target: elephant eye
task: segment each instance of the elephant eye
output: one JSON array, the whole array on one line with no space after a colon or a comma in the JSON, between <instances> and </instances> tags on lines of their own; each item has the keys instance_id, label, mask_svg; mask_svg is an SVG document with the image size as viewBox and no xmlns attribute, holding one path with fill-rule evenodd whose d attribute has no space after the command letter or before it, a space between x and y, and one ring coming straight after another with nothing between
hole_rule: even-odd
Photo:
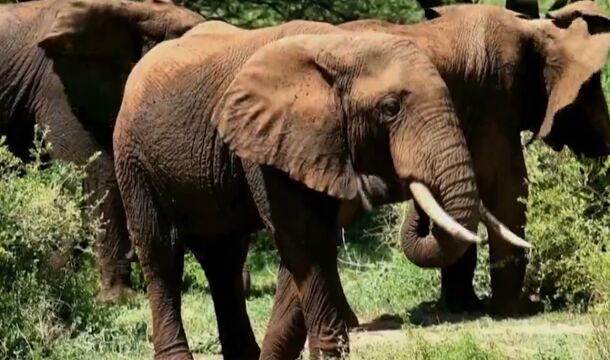
<instances>
[{"instance_id":1,"label":"elephant eye","mask_svg":"<svg viewBox=\"0 0 610 360\"><path fill-rule=\"evenodd\" d=\"M389 120L393 120L400 112L401 108L401 104L400 99L396 96L389 96L382 100L379 106L382 115L385 121Z\"/></svg>"}]
</instances>

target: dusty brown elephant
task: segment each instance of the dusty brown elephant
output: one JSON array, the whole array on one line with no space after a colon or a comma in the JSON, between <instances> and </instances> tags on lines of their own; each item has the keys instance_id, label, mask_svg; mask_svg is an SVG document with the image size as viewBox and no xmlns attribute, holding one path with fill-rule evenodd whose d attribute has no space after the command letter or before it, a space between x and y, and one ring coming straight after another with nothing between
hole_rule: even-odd
<instances>
[{"instance_id":1,"label":"dusty brown elephant","mask_svg":"<svg viewBox=\"0 0 610 360\"><path fill-rule=\"evenodd\" d=\"M591 35L584 19L577 18L560 28L552 20L525 20L500 8L469 5L440 8L435 11L439 18L428 23L429 28L450 26L454 29L444 28L443 34L455 34L455 40L479 33L483 46L454 46L449 53L438 47L443 39L423 27L405 27L405 35L413 38L429 55L448 84L472 155L482 200L497 218L522 237L525 225L525 205L517 199L527 197L526 172L520 140L520 131L529 130L556 150L568 147L578 154L592 157L609 155L610 151L610 120L600 81L600 72L607 60L610 34ZM442 267L442 296L449 309L457 311L477 309L481 306L474 292L472 282L476 259L476 247L467 247L455 255L464 255L455 262L448 261L445 254L434 251L436 239L427 232L429 222L417 207L407 215L403 228L403 248L409 259L422 266ZM521 292L526 268L526 259L524 251L501 242L493 232L489 237L492 297L491 311L500 314L518 314L532 310Z\"/></svg>"},{"instance_id":2,"label":"dusty brown elephant","mask_svg":"<svg viewBox=\"0 0 610 360\"><path fill-rule=\"evenodd\" d=\"M428 9L427 14L437 19L420 24L405 26L372 20L347 23L340 27L354 31L374 30L406 37L413 40L431 59L447 83L457 110L473 160L477 182L483 201L500 220L505 222L516 234L523 234L525 223L525 207L517 198L527 196L526 171L521 145L520 131L530 130L556 150L566 146L578 153L588 156L607 155L610 150L610 126L608 112L600 82L600 71L606 61L610 40L609 35L590 35L583 20L571 14L572 10L554 15L566 29L561 29L548 20L525 20L515 13L495 7L467 5ZM450 253L442 252L446 234L433 228L433 234L429 234L430 222L416 203L416 210L407 214L402 233L403 248L408 258L423 266L445 266L442 271L442 298L451 311L468 311L481 309L481 303L474 292L472 281L476 260L476 247L464 244L463 248L450 248ZM531 310L529 304L522 302L521 293L526 261L522 250L499 239L496 224L488 222L492 268L493 313L513 314ZM306 338L302 306L288 271L281 268L272 316L263 347L280 343L290 345L284 353L297 355ZM357 207L350 212L354 215L361 211Z\"/></svg>"},{"instance_id":3,"label":"dusty brown elephant","mask_svg":"<svg viewBox=\"0 0 610 360\"><path fill-rule=\"evenodd\" d=\"M113 124L120 105L125 81L131 68L150 47L166 39L177 37L204 20L201 16L178 6L158 1L144 3L118 0L44 0L18 4L0 5L0 133L6 136L9 149L25 160L31 147L35 124L50 129L46 139L52 144L51 158L84 163L97 151L102 154L89 168L85 186L87 191L107 196L100 209L108 223L98 247L98 265L101 271L102 298L108 300L118 297L129 286L130 266L126 255L130 249L123 208L116 183L111 149Z\"/></svg>"},{"instance_id":4,"label":"dusty brown elephant","mask_svg":"<svg viewBox=\"0 0 610 360\"><path fill-rule=\"evenodd\" d=\"M545 15L557 26L563 28L568 28L574 19L581 18L585 20L590 34L596 34L610 32L610 20L607 14L592 1L586 0L574 1L567 5L567 1L558 0L552 7L550 12ZM506 0L506 8L521 13L533 19L539 17L538 1L534 0L524 0L518 1ZM404 31L391 24L367 20L353 22L341 25L348 28L354 27L358 30L379 30L383 32L399 32ZM418 0L419 4L425 9L425 14L430 18L438 17L438 13L433 6L440 5L441 1L431 0ZM473 300L470 305L462 306L452 301L448 301L449 310L458 311L481 309L479 300ZM362 213L362 209L353 208L342 223L346 227L350 226L354 219ZM348 324L352 327L358 325L356 317L351 309L346 309L344 313L349 314ZM459 66L456 71L451 69L451 64L447 63L444 67L450 77L461 76ZM244 284L249 290L250 282L250 274L247 270L243 272ZM424 26L421 37L427 25L423 24L413 25L417 28ZM607 136L603 131L599 135L602 139ZM445 282L448 286L453 280L449 278ZM595 156L590 152L583 152L588 156ZM437 52L442 58L445 54ZM472 271L464 269L467 274ZM470 57L475 54L465 54ZM458 59L465 62L469 60ZM470 2L467 0L459 2ZM470 268L472 264L466 266Z\"/></svg>"},{"instance_id":5,"label":"dusty brown elephant","mask_svg":"<svg viewBox=\"0 0 610 360\"><path fill-rule=\"evenodd\" d=\"M562 29L549 20L526 20L502 8L471 5L462 5L430 9L428 16L438 16L435 20L412 26L400 26L374 21L363 21L345 24L344 28L374 30L405 35L411 38L426 51L448 84L472 154L482 199L497 218L508 225L515 233L522 235L525 222L525 207L517 198L527 196L526 173L520 142L520 131L531 130L556 150L567 146L577 153L589 156L607 155L610 150L610 126L607 109L600 82L600 71L606 61L610 37L606 35L590 35L585 21L579 18L563 25L570 27ZM407 217L403 226L403 248L407 256L419 266L443 267L442 295L449 309L456 311L479 309L480 304L471 285L476 260L476 247L467 247L449 256L436 251L436 238L428 235L428 222L417 207ZM497 235L491 234L490 240L493 310L503 313L520 312L519 303L526 263L523 251L498 242ZM476 46L461 43L459 39L465 39ZM481 40L471 38L477 33Z\"/></svg>"},{"instance_id":6,"label":"dusty brown elephant","mask_svg":"<svg viewBox=\"0 0 610 360\"><path fill-rule=\"evenodd\" d=\"M606 61L610 40L609 34L590 35L584 21L569 11L551 14L555 20L525 20L515 13L496 7L465 5L430 9L427 13L439 18L421 24L405 26L378 21L359 21L345 24L340 27L354 31L373 30L403 36L413 40L430 58L446 81L455 104L474 164L477 182L483 201L497 218L506 223L512 231L522 235L525 223L525 207L517 198L527 196L526 172L521 145L520 131L530 130L556 150L567 146L577 153L589 156L607 155L610 149L610 126L608 113L600 82L600 70ZM442 267L442 297L450 311L478 311L482 306L473 289L472 278L476 260L476 247L468 245L443 252L441 230L429 235L430 222L417 204L414 210L407 214L402 233L402 243L406 256L421 266ZM531 306L520 298L526 262L523 250L500 240L497 224L488 221L492 268L493 313L514 314L531 311ZM272 344L281 343L296 354L306 339L301 305L288 272L280 271L270 330L264 341ZM599 14L587 20L602 24ZM558 21L565 29L552 24ZM472 34L480 36L481 40L473 39Z\"/></svg>"},{"instance_id":7,"label":"dusty brown elephant","mask_svg":"<svg viewBox=\"0 0 610 360\"><path fill-rule=\"evenodd\" d=\"M338 218L342 202L357 201L370 205L369 195L378 192L374 184L383 183L385 202L400 201L413 195L437 225L454 236L445 238L448 248L455 242L476 242L481 240L467 229L475 229L481 206L467 149L445 85L434 67L408 39L384 34L359 34L343 31L326 23L294 22L270 28L246 31L215 21L198 26L182 38L159 45L141 60L130 75L114 134L115 170L126 210L128 227L149 283L148 290L153 319L153 339L156 359L192 359L180 316L180 286L185 246L192 251L201 264L210 283L224 357L232 359L258 358L260 352L248 323L241 283L241 265L245 256L242 238L265 226L271 230L282 260L281 271L288 273L302 307L305 333L309 336L312 355L337 355L348 340L341 308L346 301L337 274L336 249L339 233ZM263 359L288 359L280 342L263 347Z\"/></svg>"}]
</instances>

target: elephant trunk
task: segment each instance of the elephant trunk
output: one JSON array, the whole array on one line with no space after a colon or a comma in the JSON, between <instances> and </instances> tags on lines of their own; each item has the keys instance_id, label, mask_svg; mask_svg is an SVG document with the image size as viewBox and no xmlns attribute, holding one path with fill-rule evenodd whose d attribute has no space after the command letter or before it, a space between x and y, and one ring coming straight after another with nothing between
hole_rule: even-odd
<instances>
[{"instance_id":1,"label":"elephant trunk","mask_svg":"<svg viewBox=\"0 0 610 360\"><path fill-rule=\"evenodd\" d=\"M409 211L401 229L401 247L406 257L415 264L421 267L436 268L445 267L457 261L466 251L471 244L467 242L456 240L446 232L433 225L432 231L430 231L430 218L423 212L418 204L414 202L414 208ZM474 226L465 226L470 230L474 232L476 229L476 222ZM458 215L453 215L456 221L460 221ZM461 213L469 212L471 211L461 211ZM471 215L464 215L468 218Z\"/></svg>"},{"instance_id":2,"label":"elephant trunk","mask_svg":"<svg viewBox=\"0 0 610 360\"><path fill-rule=\"evenodd\" d=\"M426 128L419 129L419 148L423 150L416 154L424 171L420 174L413 174L409 178L409 190L413 196L415 205L405 220L401 233L401 244L403 251L409 260L422 267L445 267L460 258L473 243L481 241L475 234L479 218L479 207L481 203L476 185L474 170L464 136L450 104L443 102L441 106L434 106L435 112L428 110L421 111L419 116L425 116L426 121L422 122ZM428 184L430 189L422 188L430 195L426 196L419 195L418 183ZM439 131L439 126L448 123L452 125ZM434 203L438 210L433 212L429 203Z\"/></svg>"}]
</instances>

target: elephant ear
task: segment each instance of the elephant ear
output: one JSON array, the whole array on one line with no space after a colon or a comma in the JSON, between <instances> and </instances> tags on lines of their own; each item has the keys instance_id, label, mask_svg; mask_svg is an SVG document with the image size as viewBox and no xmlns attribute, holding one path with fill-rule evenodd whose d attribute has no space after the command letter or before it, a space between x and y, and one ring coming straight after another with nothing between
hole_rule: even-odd
<instances>
[{"instance_id":1,"label":"elephant ear","mask_svg":"<svg viewBox=\"0 0 610 360\"><path fill-rule=\"evenodd\" d=\"M289 174L292 179L302 182L309 188L343 199L352 199L358 195L358 178L352 166L349 154L340 101L334 87L338 74L335 66L324 54L331 49L333 53L344 51L347 57L349 49L348 36L310 35L299 35L275 41L259 50L249 59L227 89L215 110L213 121L219 133L232 150L243 159L277 168ZM334 41L325 41L331 37Z\"/></svg>"},{"instance_id":2,"label":"elephant ear","mask_svg":"<svg viewBox=\"0 0 610 360\"><path fill-rule=\"evenodd\" d=\"M588 33L586 21L579 19L575 19L567 30L559 29L546 21L542 21L547 29L544 36L545 40L544 51L546 53L545 80L549 98L544 119L537 136L544 139L551 133L558 117L562 112L580 101L586 104L583 108L605 106L605 102L601 104L591 103L592 99L586 99L591 90L584 91L585 87L599 88L595 93L601 92L601 86L598 75L607 61L610 45L610 34L600 34L592 35Z\"/></svg>"},{"instance_id":3,"label":"elephant ear","mask_svg":"<svg viewBox=\"0 0 610 360\"><path fill-rule=\"evenodd\" d=\"M110 54L119 46L123 45L122 37L132 38L140 43L151 42L155 43L179 36L204 20L201 16L178 6L166 2L152 1L142 3L128 0L71 0L59 11L51 28L39 41L39 46L51 53L63 53Z\"/></svg>"},{"instance_id":4,"label":"elephant ear","mask_svg":"<svg viewBox=\"0 0 610 360\"><path fill-rule=\"evenodd\" d=\"M610 32L610 18L607 13L592 1L586 0L574 2L568 5L549 12L548 17L558 26L562 28L566 28L570 26L573 21L578 18L583 19L587 24L590 35L605 32Z\"/></svg>"}]
</instances>

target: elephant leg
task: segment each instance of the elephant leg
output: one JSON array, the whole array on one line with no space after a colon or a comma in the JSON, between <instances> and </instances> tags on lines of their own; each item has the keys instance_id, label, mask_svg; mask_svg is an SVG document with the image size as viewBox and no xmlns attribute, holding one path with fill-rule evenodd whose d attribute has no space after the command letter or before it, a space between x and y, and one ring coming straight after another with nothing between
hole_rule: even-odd
<instances>
[{"instance_id":1,"label":"elephant leg","mask_svg":"<svg viewBox=\"0 0 610 360\"><path fill-rule=\"evenodd\" d=\"M321 193L310 190L289 179L287 175L271 168L263 167L262 171L264 190L256 186L253 190L257 206L263 220L272 231L282 261L291 274L297 289L303 312L309 343L311 358L317 358L321 355L335 357L349 351L349 342L346 324L341 313L341 285L337 265L337 244L340 235L337 220L339 205L338 200ZM260 184L260 180L249 177L248 181L251 186Z\"/></svg>"},{"instance_id":2,"label":"elephant leg","mask_svg":"<svg viewBox=\"0 0 610 360\"><path fill-rule=\"evenodd\" d=\"M248 265L247 261L243 263L242 270L242 285L244 293L245 298L249 298L251 293L251 277L249 263Z\"/></svg>"},{"instance_id":3,"label":"elephant leg","mask_svg":"<svg viewBox=\"0 0 610 360\"><path fill-rule=\"evenodd\" d=\"M304 346L307 335L306 327L301 305L298 294L298 290L287 267L282 263L279 268L277 287L271 316L263 342L261 358L267 360L293 360L298 358Z\"/></svg>"},{"instance_id":4,"label":"elephant leg","mask_svg":"<svg viewBox=\"0 0 610 360\"><path fill-rule=\"evenodd\" d=\"M274 303L271 316L263 343L262 356L263 359L295 359L299 356L305 342L307 335L301 304L298 295L298 291L291 274L284 264L281 264L278 276L277 289L274 299ZM351 308L345 297L343 292L341 291L342 298L339 299L341 306L339 310L343 317L345 322L348 327L355 327L359 324L357 317Z\"/></svg>"},{"instance_id":5,"label":"elephant leg","mask_svg":"<svg viewBox=\"0 0 610 360\"><path fill-rule=\"evenodd\" d=\"M106 302L113 302L131 294L131 260L128 254L133 250L127 232L125 212L114 176L114 172L112 170L112 179L108 180L112 182L107 191L106 196L101 206L102 215L105 223L105 231L102 235L98 245L97 258L98 266L101 276L101 291L100 298Z\"/></svg>"},{"instance_id":6,"label":"elephant leg","mask_svg":"<svg viewBox=\"0 0 610 360\"><path fill-rule=\"evenodd\" d=\"M177 235L172 236L172 228L166 215L160 212L160 207L155 203L154 193L144 179L136 161L118 161L118 168L124 169L119 175L119 182L126 210L129 233L141 262L145 278L148 284L147 290L152 316L153 329L152 334L155 360L193 360L186 338L181 317L181 294L184 247Z\"/></svg>"},{"instance_id":7,"label":"elephant leg","mask_svg":"<svg viewBox=\"0 0 610 360\"><path fill-rule=\"evenodd\" d=\"M356 314L350 305L345 294L343 287L342 286L338 289L339 293L339 299L338 297L339 306L339 311L348 329L352 329L359 326L359 320Z\"/></svg>"},{"instance_id":8,"label":"elephant leg","mask_svg":"<svg viewBox=\"0 0 610 360\"><path fill-rule=\"evenodd\" d=\"M356 314L351 307L347 300L342 288L341 289L341 293L342 291L339 310L341 315L344 320L347 327L351 329L358 327L360 323L358 318Z\"/></svg>"},{"instance_id":9,"label":"elephant leg","mask_svg":"<svg viewBox=\"0 0 610 360\"><path fill-rule=\"evenodd\" d=\"M309 245L305 241L302 247L294 245L300 240L293 240L292 236L284 237L278 234L276 239L281 255L292 275L298 293L302 308L309 341L310 357L317 360L321 355L333 357L338 357L349 351L349 342L346 324L341 313L340 290L341 284L337 268L336 255L336 247L332 246L324 248L323 244ZM329 240L329 234L323 234L315 237L325 242ZM308 252L304 247L309 247Z\"/></svg>"},{"instance_id":10,"label":"elephant leg","mask_svg":"<svg viewBox=\"0 0 610 360\"><path fill-rule=\"evenodd\" d=\"M527 182L527 172L519 135L515 136L508 145L498 145L499 149L507 149L507 151L497 153L495 163L503 165L488 177L495 179L488 187L481 187L481 198L490 211L513 232L519 236L524 237L524 230L526 222L526 205L518 199L527 199L528 193ZM504 241L493 231L488 231L490 248L490 265L492 298L490 312L500 316L529 314L541 310L540 304L533 304L522 294L527 263L527 259L524 249L516 247Z\"/></svg>"},{"instance_id":11,"label":"elephant leg","mask_svg":"<svg viewBox=\"0 0 610 360\"><path fill-rule=\"evenodd\" d=\"M194 239L187 244L204 269L210 287L215 309L220 340L224 359L244 360L253 359L259 359L260 349L256 341L247 312L244 291L242 283L242 268L247 254L249 238L248 236L214 239Z\"/></svg>"},{"instance_id":12,"label":"elephant leg","mask_svg":"<svg viewBox=\"0 0 610 360\"><path fill-rule=\"evenodd\" d=\"M100 298L105 301L114 301L129 293L131 288L130 273L131 267L128 255L131 249L131 243L128 236L124 209L118 189L114 168L113 154L102 146L88 129L84 128L82 123L74 117L68 105L61 102L51 103L49 107L50 114L37 114L37 122L49 129L46 138L52 145L50 156L54 159L59 159L84 165L92 155L99 151L100 156L92 163L87 166L87 177L84 182L84 188L86 192L95 194L89 199L93 203L105 196L99 208L103 217L104 227L96 245L97 264L101 275L101 291Z\"/></svg>"},{"instance_id":13,"label":"elephant leg","mask_svg":"<svg viewBox=\"0 0 610 360\"><path fill-rule=\"evenodd\" d=\"M477 257L477 250L476 246L471 246L461 258L454 264L441 270L441 301L448 311L455 313L482 311L483 307L483 303L476 295L473 284L474 272L476 267Z\"/></svg>"},{"instance_id":14,"label":"elephant leg","mask_svg":"<svg viewBox=\"0 0 610 360\"><path fill-rule=\"evenodd\" d=\"M517 314L530 311L522 308L521 296L527 262L525 251L504 241L493 231L488 231L490 247L490 262L492 297L492 312L500 315ZM521 148L514 151L518 154L509 167L510 173L497 175L498 182L496 186L495 201L490 201L488 207L493 214L513 232L519 236L524 237L524 229L526 222L526 207L518 198L527 199L526 170Z\"/></svg>"}]
</instances>

